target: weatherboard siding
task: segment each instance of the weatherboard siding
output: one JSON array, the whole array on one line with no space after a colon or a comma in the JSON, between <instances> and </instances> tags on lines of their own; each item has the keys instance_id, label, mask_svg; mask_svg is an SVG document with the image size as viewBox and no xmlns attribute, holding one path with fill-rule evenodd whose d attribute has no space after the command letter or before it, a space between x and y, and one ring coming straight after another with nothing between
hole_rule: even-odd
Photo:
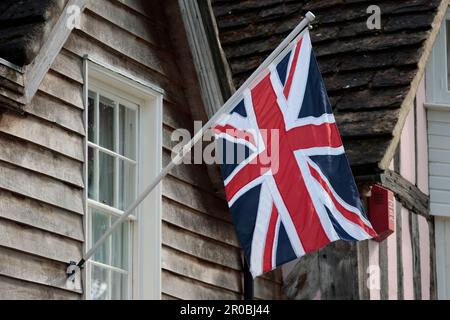
<instances>
[{"instance_id":1,"label":"weatherboard siding","mask_svg":"<svg viewBox=\"0 0 450 320\"><path fill-rule=\"evenodd\" d=\"M53 66L46 76L36 96L20 115L12 111L1 110L0 115L0 286L0 299L82 299L82 289L79 277L75 282L68 281L65 274L66 264L71 260L81 259L84 239L83 225L84 203L83 195L84 181L82 172L84 155L83 156L84 127L82 122L83 106L81 99L82 86L81 73L81 58L72 56L68 57L62 51L57 60L70 62L71 73L73 77L67 76L61 66Z\"/></svg>"},{"instance_id":2,"label":"weatherboard siding","mask_svg":"<svg viewBox=\"0 0 450 320\"><path fill-rule=\"evenodd\" d=\"M74 283L66 282L65 265L70 260L79 260L83 251L84 180L83 171L85 130L83 120L83 83L82 64L84 55L138 78L150 82L164 90L163 115L163 164L169 163L173 145L169 137L175 129L186 128L192 132L193 118L188 97L196 88L190 82L188 92L179 74L184 67L175 55L172 40L164 35L172 33L165 17L163 4L151 5L139 0L91 0L82 16L80 29L73 31L45 78L38 93L22 115L2 110L0 114L0 298L67 299L83 299L83 289L79 280ZM239 299L243 297L242 255L224 198L215 193L204 165L177 166L162 183L162 299ZM276 272L255 280L255 299L275 299L281 297L281 279Z\"/></svg>"},{"instance_id":3,"label":"weatherboard siding","mask_svg":"<svg viewBox=\"0 0 450 320\"><path fill-rule=\"evenodd\" d=\"M450 217L450 106L448 110L439 111L433 110L428 111L429 142L430 172L430 181L431 213L438 216L443 216Z\"/></svg>"}]
</instances>

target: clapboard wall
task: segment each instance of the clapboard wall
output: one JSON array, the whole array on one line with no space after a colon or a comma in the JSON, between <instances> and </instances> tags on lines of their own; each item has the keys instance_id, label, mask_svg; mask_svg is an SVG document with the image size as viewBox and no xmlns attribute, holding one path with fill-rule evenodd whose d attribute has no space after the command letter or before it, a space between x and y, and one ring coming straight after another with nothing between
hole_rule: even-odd
<instances>
[{"instance_id":1,"label":"clapboard wall","mask_svg":"<svg viewBox=\"0 0 450 320\"><path fill-rule=\"evenodd\" d=\"M65 263L81 256L84 242L83 221L83 196L84 180L82 175L84 142L83 106L82 95L83 84L82 67L83 56L87 54L94 59L157 85L165 91L163 107L163 163L168 163L173 145L169 138L172 131L179 128L192 129L194 95L198 95L196 81L180 78L191 55L180 46L173 44L168 34L179 33L182 39L184 30L172 27L163 2L150 4L137 0L90 0L82 16L80 29L73 32L45 78L38 93L23 115L2 111L0 117L0 298L82 298L82 284L78 281L74 284L65 281ZM177 166L163 182L162 217L162 299L242 299L243 281L241 253L224 199L215 193L204 165ZM281 280L275 273L257 280L255 291L256 299L271 299L280 297Z\"/></svg>"},{"instance_id":2,"label":"clapboard wall","mask_svg":"<svg viewBox=\"0 0 450 320\"><path fill-rule=\"evenodd\" d=\"M431 211L433 215L450 217L450 106L447 110L428 110L428 117L429 149L430 165L430 181Z\"/></svg>"},{"instance_id":3,"label":"clapboard wall","mask_svg":"<svg viewBox=\"0 0 450 320\"><path fill-rule=\"evenodd\" d=\"M448 110L444 108L436 109L429 108L428 113L429 156L430 160L429 176L430 190L430 201L431 213L436 216L436 259L438 287L438 299L448 299L450 296L450 252L449 248L450 234L450 105Z\"/></svg>"}]
</instances>

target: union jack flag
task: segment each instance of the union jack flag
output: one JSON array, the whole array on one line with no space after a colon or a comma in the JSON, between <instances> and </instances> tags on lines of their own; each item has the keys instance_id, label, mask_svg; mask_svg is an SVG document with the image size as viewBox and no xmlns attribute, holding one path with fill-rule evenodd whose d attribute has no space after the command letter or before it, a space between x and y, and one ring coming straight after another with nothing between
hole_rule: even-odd
<instances>
[{"instance_id":1,"label":"union jack flag","mask_svg":"<svg viewBox=\"0 0 450 320\"><path fill-rule=\"evenodd\" d=\"M226 114L214 128L227 198L235 227L252 274L255 277L306 254L315 251L336 240L357 241L375 237L376 233L363 212L359 196L335 121L323 81L313 52L308 30L298 36L252 84L245 90L241 100L230 113Z\"/></svg>"}]
</instances>

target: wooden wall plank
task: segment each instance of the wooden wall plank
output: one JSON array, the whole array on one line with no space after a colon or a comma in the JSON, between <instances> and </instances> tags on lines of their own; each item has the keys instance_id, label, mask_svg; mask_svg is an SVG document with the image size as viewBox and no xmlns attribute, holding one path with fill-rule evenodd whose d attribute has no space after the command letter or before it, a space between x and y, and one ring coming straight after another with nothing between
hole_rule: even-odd
<instances>
[{"instance_id":1,"label":"wooden wall plank","mask_svg":"<svg viewBox=\"0 0 450 320\"><path fill-rule=\"evenodd\" d=\"M113 0L125 6L130 8L144 16L145 16L149 17L149 13L145 5L145 2L137 0Z\"/></svg>"},{"instance_id":2,"label":"wooden wall plank","mask_svg":"<svg viewBox=\"0 0 450 320\"><path fill-rule=\"evenodd\" d=\"M69 80L68 78L64 77L53 71L49 70L39 87L39 90L44 92L48 94L80 109L84 109L83 97L82 92L82 86L74 81Z\"/></svg>"},{"instance_id":3,"label":"wooden wall plank","mask_svg":"<svg viewBox=\"0 0 450 320\"><path fill-rule=\"evenodd\" d=\"M218 288L207 285L197 281L178 276L167 271L162 271L162 292L171 296L186 300L237 300L241 298L241 296L230 291L224 290L219 290Z\"/></svg>"},{"instance_id":4,"label":"wooden wall plank","mask_svg":"<svg viewBox=\"0 0 450 320\"><path fill-rule=\"evenodd\" d=\"M60 153L66 156L82 162L84 161L84 154L83 137L69 132L57 126L51 124L33 116L29 115L22 117L19 116L10 112L5 112L0 117L0 131L11 135L34 143L46 148Z\"/></svg>"},{"instance_id":5,"label":"wooden wall plank","mask_svg":"<svg viewBox=\"0 0 450 320\"><path fill-rule=\"evenodd\" d=\"M31 103L24 107L24 111L37 117L45 120L53 124L74 132L83 137L85 133L83 119L83 113L80 109L64 103L42 92L38 92L31 101Z\"/></svg>"},{"instance_id":6,"label":"wooden wall plank","mask_svg":"<svg viewBox=\"0 0 450 320\"><path fill-rule=\"evenodd\" d=\"M162 268L178 275L197 280L222 289L226 289L237 293L242 292L242 273L238 271L227 268L221 267L214 263L209 263L187 254L174 250L169 247L163 246L162 255Z\"/></svg>"},{"instance_id":7,"label":"wooden wall plank","mask_svg":"<svg viewBox=\"0 0 450 320\"><path fill-rule=\"evenodd\" d=\"M222 201L226 201L222 197L221 193L217 193L210 180L207 174L207 169L205 165L193 165L195 164L187 165L189 164L183 165L184 164L175 166L171 171L170 175L176 178L194 186L202 190L202 192L207 192L215 197L219 197ZM163 149L163 167L167 165L171 162L172 158L171 152L164 148Z\"/></svg>"},{"instance_id":8,"label":"wooden wall plank","mask_svg":"<svg viewBox=\"0 0 450 320\"><path fill-rule=\"evenodd\" d=\"M186 107L169 102L171 101L163 100L163 123L167 126L173 129L179 129L181 128L189 130L191 132L193 132L193 127L194 123L189 113L189 109Z\"/></svg>"},{"instance_id":9,"label":"wooden wall plank","mask_svg":"<svg viewBox=\"0 0 450 320\"><path fill-rule=\"evenodd\" d=\"M81 295L71 292L52 288L28 282L10 278L4 276L0 276L0 299L3 300L15 299L16 300L76 300L81 299Z\"/></svg>"},{"instance_id":10,"label":"wooden wall plank","mask_svg":"<svg viewBox=\"0 0 450 320\"><path fill-rule=\"evenodd\" d=\"M242 270L240 250L222 243L213 241L167 223L163 221L162 243L167 246L177 250L197 257L204 260L215 263L219 265L233 269L238 271Z\"/></svg>"},{"instance_id":11,"label":"wooden wall plank","mask_svg":"<svg viewBox=\"0 0 450 320\"><path fill-rule=\"evenodd\" d=\"M8 190L12 192L62 208L82 215L84 211L83 198L83 193L81 189L78 189L48 177L42 175L36 174L18 167L10 165L4 162L0 162L0 188Z\"/></svg>"},{"instance_id":12,"label":"wooden wall plank","mask_svg":"<svg viewBox=\"0 0 450 320\"><path fill-rule=\"evenodd\" d=\"M87 9L91 11L112 23L118 27L143 40L154 46L158 46L165 45L155 36L155 32L150 32L156 28L161 29L158 25L152 22L153 19L149 19L145 17L133 10L129 10L129 8L118 2L112 1L108 1L90 0L87 5Z\"/></svg>"},{"instance_id":13,"label":"wooden wall plank","mask_svg":"<svg viewBox=\"0 0 450 320\"><path fill-rule=\"evenodd\" d=\"M174 297L164 293L162 294L161 295L161 300L167 300L171 301L172 300L181 300L178 298Z\"/></svg>"},{"instance_id":14,"label":"wooden wall plank","mask_svg":"<svg viewBox=\"0 0 450 320\"><path fill-rule=\"evenodd\" d=\"M79 83L81 86L84 82L83 71L82 72L83 63L82 59L69 51L65 49L62 49L53 62L51 66L51 70L72 80Z\"/></svg>"},{"instance_id":15,"label":"wooden wall plank","mask_svg":"<svg viewBox=\"0 0 450 320\"><path fill-rule=\"evenodd\" d=\"M53 177L56 179L72 184L75 186L82 188L84 187L82 172L83 166L81 162L71 159L55 153L31 143L14 137L12 136L0 133L0 137L1 141L0 146L0 160L18 166Z\"/></svg>"},{"instance_id":16,"label":"wooden wall plank","mask_svg":"<svg viewBox=\"0 0 450 320\"><path fill-rule=\"evenodd\" d=\"M7 191L0 189L0 217L6 219L30 226L59 235L80 241L84 241L83 226L83 216L76 214L51 206L45 204L41 202L17 195Z\"/></svg>"},{"instance_id":17,"label":"wooden wall plank","mask_svg":"<svg viewBox=\"0 0 450 320\"><path fill-rule=\"evenodd\" d=\"M64 263L57 262L9 249L0 247L0 275L6 276L39 284L71 291L81 294L81 277L77 276L74 282L68 279L66 272L67 265Z\"/></svg>"},{"instance_id":18,"label":"wooden wall plank","mask_svg":"<svg viewBox=\"0 0 450 320\"><path fill-rule=\"evenodd\" d=\"M6 220L0 218L0 246L15 249L15 250L64 263L71 261L80 260L82 253L82 244L78 241L55 235L51 233L39 230L33 227L30 227Z\"/></svg>"},{"instance_id":19,"label":"wooden wall plank","mask_svg":"<svg viewBox=\"0 0 450 320\"><path fill-rule=\"evenodd\" d=\"M410 213L409 219L409 223L411 238L412 255L413 277L414 299L418 300L422 300L422 278L421 265L420 248L419 229L418 216L414 214Z\"/></svg>"},{"instance_id":20,"label":"wooden wall plank","mask_svg":"<svg viewBox=\"0 0 450 320\"><path fill-rule=\"evenodd\" d=\"M226 203L222 201L218 201L218 198L208 193L202 192L193 186L169 176L163 180L163 195L169 199L196 210L227 222L231 221L229 210Z\"/></svg>"},{"instance_id":21,"label":"wooden wall plank","mask_svg":"<svg viewBox=\"0 0 450 320\"><path fill-rule=\"evenodd\" d=\"M180 205L172 200L163 197L163 220L169 223L185 229L189 231L214 240L218 241L240 248L240 246L235 232L234 227L231 223L220 220Z\"/></svg>"},{"instance_id":22,"label":"wooden wall plank","mask_svg":"<svg viewBox=\"0 0 450 320\"><path fill-rule=\"evenodd\" d=\"M259 277L255 279L254 284L254 295L256 299L269 300L281 299L282 297L281 292L281 288L279 284L266 279L262 277Z\"/></svg>"},{"instance_id":23,"label":"wooden wall plank","mask_svg":"<svg viewBox=\"0 0 450 320\"><path fill-rule=\"evenodd\" d=\"M163 65L160 55L161 53L157 52L156 48L151 48L143 42L129 35L129 33L114 26L114 25L99 17L94 15L88 11L85 11L81 18L81 29L82 31L113 50L133 60L154 70L162 75L167 75L167 68L168 64ZM116 35L113 37L109 36L112 34ZM166 56L169 52L165 52Z\"/></svg>"},{"instance_id":24,"label":"wooden wall plank","mask_svg":"<svg viewBox=\"0 0 450 320\"><path fill-rule=\"evenodd\" d=\"M164 100L181 106L185 106L184 98L181 90L170 79L154 70L150 65L150 67L143 65L136 61L124 58L122 55L118 54L95 39L84 33L75 30L68 39L64 48L75 54L81 58L88 54L90 58L103 64L112 66L124 73L149 82L164 89Z\"/></svg>"},{"instance_id":25,"label":"wooden wall plank","mask_svg":"<svg viewBox=\"0 0 450 320\"><path fill-rule=\"evenodd\" d=\"M414 289L413 260L413 253L411 243L412 243L410 229L409 215L411 214L406 208L402 208L401 212L402 216L402 238L403 240L401 244L402 246L402 259L403 263L402 267L403 271L403 290L405 300L409 300L414 299Z\"/></svg>"}]
</instances>

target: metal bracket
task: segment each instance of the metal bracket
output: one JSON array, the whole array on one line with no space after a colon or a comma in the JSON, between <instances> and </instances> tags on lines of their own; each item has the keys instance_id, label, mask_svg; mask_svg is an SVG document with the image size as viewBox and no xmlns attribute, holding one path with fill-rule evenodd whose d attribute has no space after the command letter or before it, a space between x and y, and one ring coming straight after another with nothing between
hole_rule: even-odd
<instances>
[{"instance_id":1,"label":"metal bracket","mask_svg":"<svg viewBox=\"0 0 450 320\"><path fill-rule=\"evenodd\" d=\"M78 271L80 271L80 268L75 261L71 261L68 266L66 270L66 273L68 277L69 282L70 281L75 282L75 278L77 270Z\"/></svg>"}]
</instances>

